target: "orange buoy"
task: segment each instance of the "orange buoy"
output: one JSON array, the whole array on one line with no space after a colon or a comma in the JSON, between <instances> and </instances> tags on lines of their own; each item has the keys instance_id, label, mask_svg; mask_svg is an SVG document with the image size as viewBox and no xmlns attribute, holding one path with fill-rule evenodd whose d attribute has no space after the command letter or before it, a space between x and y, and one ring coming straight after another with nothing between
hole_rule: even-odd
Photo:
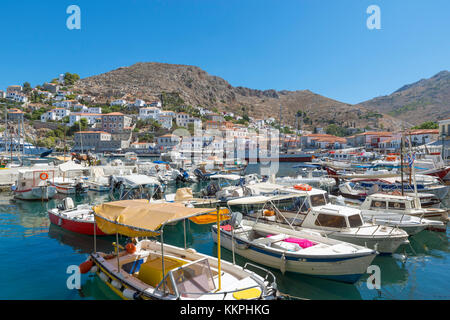
<instances>
[{"instance_id":1,"label":"orange buoy","mask_svg":"<svg viewBox=\"0 0 450 320\"><path fill-rule=\"evenodd\" d=\"M48 178L48 174L44 172L40 174L40 179L43 180L47 180Z\"/></svg>"},{"instance_id":2,"label":"orange buoy","mask_svg":"<svg viewBox=\"0 0 450 320\"><path fill-rule=\"evenodd\" d=\"M275 211L271 210L264 210L263 213L264 216L273 216L275 215Z\"/></svg>"},{"instance_id":3,"label":"orange buoy","mask_svg":"<svg viewBox=\"0 0 450 320\"><path fill-rule=\"evenodd\" d=\"M169 164L166 164L166 170L170 170L170 168Z\"/></svg>"},{"instance_id":4,"label":"orange buoy","mask_svg":"<svg viewBox=\"0 0 450 320\"><path fill-rule=\"evenodd\" d=\"M89 271L92 267L93 266L93 262L90 260L88 260L86 261L81 264L80 263L79 270L80 268L80 273L85 274L85 273L89 272Z\"/></svg>"},{"instance_id":5,"label":"orange buoy","mask_svg":"<svg viewBox=\"0 0 450 320\"><path fill-rule=\"evenodd\" d=\"M126 245L126 249L127 253L132 254L136 251L136 247L133 243L129 243Z\"/></svg>"},{"instance_id":6,"label":"orange buoy","mask_svg":"<svg viewBox=\"0 0 450 320\"><path fill-rule=\"evenodd\" d=\"M294 189L305 191L311 191L312 189L313 188L309 185L305 184L301 184L299 185L294 185Z\"/></svg>"}]
</instances>

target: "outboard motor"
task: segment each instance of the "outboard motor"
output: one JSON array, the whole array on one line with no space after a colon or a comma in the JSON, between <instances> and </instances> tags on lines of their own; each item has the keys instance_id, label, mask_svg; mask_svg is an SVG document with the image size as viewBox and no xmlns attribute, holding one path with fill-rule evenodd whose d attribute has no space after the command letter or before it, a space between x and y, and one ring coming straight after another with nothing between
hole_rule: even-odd
<instances>
[{"instance_id":1,"label":"outboard motor","mask_svg":"<svg viewBox=\"0 0 450 320\"><path fill-rule=\"evenodd\" d=\"M75 186L75 190L77 194L83 193L84 191L83 183L82 182L78 182Z\"/></svg>"},{"instance_id":2,"label":"outboard motor","mask_svg":"<svg viewBox=\"0 0 450 320\"><path fill-rule=\"evenodd\" d=\"M209 197L217 195L215 194L221 189L214 183L210 183L202 192L204 196Z\"/></svg>"},{"instance_id":3,"label":"outboard motor","mask_svg":"<svg viewBox=\"0 0 450 320\"><path fill-rule=\"evenodd\" d=\"M202 181L206 180L206 177L205 176L199 168L197 168L194 171L194 175L199 179L197 180Z\"/></svg>"}]
</instances>

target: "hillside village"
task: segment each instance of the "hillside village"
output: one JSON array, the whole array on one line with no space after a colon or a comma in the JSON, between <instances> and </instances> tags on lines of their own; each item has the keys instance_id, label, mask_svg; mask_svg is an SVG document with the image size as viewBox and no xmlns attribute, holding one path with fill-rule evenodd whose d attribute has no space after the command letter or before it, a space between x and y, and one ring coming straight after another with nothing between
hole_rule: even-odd
<instances>
[{"instance_id":1,"label":"hillside village","mask_svg":"<svg viewBox=\"0 0 450 320\"><path fill-rule=\"evenodd\" d=\"M145 101L128 95L108 102L98 102L95 97L74 90L73 86L79 79L79 75L66 73L51 81L33 88L27 83L9 86L5 91L0 90L0 102L4 107L7 120L3 119L2 136L6 131L12 134L22 125L26 141L41 147L52 148L58 151L87 152L109 152L122 153L132 151L141 154L155 154L168 151L180 142L180 137L171 134L174 130L182 128L189 130L191 138L184 138L182 142L202 147L213 144L214 148L222 149L223 141L231 138L248 140L264 129L280 129L280 150L284 151L301 148L305 150L328 149L340 149L350 147L364 147L385 153L394 152L400 148L401 131L376 131L365 129L348 128L345 133L333 124L325 128L315 127L313 131L303 130L303 123L307 115L300 111L296 116L295 126L283 124L283 119L273 117L265 119L254 118L245 113L220 112L215 108L185 105L169 95L162 95L158 101ZM430 122L407 130L414 145L421 145L439 138L438 124ZM441 133L449 131L448 119L440 121ZM215 138L207 132L216 132ZM201 136L195 136L202 132Z\"/></svg>"}]
</instances>

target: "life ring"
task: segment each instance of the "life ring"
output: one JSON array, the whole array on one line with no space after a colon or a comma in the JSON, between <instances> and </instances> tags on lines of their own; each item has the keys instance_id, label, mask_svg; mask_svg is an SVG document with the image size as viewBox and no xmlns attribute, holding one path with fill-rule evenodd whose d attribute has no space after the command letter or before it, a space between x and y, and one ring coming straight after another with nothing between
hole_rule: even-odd
<instances>
[{"instance_id":1,"label":"life ring","mask_svg":"<svg viewBox=\"0 0 450 320\"><path fill-rule=\"evenodd\" d=\"M311 191L312 189L313 188L309 185L305 184L301 184L299 185L294 185L294 189L305 191Z\"/></svg>"},{"instance_id":2,"label":"life ring","mask_svg":"<svg viewBox=\"0 0 450 320\"><path fill-rule=\"evenodd\" d=\"M43 180L47 180L48 178L48 174L44 172L40 174L40 179Z\"/></svg>"}]
</instances>

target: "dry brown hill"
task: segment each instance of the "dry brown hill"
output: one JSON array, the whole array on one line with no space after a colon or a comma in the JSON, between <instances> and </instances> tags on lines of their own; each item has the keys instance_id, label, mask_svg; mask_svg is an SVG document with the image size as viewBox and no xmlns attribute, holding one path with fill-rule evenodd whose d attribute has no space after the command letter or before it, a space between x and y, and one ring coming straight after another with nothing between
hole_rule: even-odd
<instances>
[{"instance_id":1,"label":"dry brown hill","mask_svg":"<svg viewBox=\"0 0 450 320\"><path fill-rule=\"evenodd\" d=\"M428 79L423 79L412 84L406 85L389 95L375 98L360 104L362 106L372 110L388 114L398 119L404 120L413 125L421 124L426 121L434 121L450 117L450 71L443 71Z\"/></svg>"},{"instance_id":2,"label":"dry brown hill","mask_svg":"<svg viewBox=\"0 0 450 320\"><path fill-rule=\"evenodd\" d=\"M195 66L159 63L137 63L128 67L122 67L106 73L82 79L76 84L76 88L84 93L97 97L97 101L108 102L121 97L133 101L138 98L148 101L160 98L162 93L175 93L186 105L201 106L211 109L216 108L220 111L230 111L241 115L246 111L249 116L262 119L272 117L278 120L280 107L282 105L283 124L295 124L295 115L299 109L306 112L305 124L306 128L325 127L333 123L343 126L354 126L358 128L364 128L368 126L389 129L398 128L398 121L391 117L369 110L364 107L347 104L316 94L308 90L289 91L263 90L258 90L241 87L234 87L225 80L219 77L210 75L201 69Z\"/></svg>"}]
</instances>

